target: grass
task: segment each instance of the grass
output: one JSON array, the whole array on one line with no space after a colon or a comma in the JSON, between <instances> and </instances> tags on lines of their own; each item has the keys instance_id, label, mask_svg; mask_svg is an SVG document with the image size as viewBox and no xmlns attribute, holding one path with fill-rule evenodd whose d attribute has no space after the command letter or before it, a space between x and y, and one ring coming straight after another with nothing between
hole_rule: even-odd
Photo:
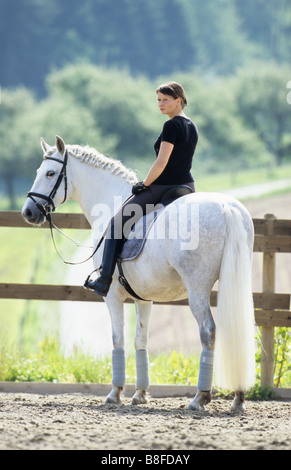
<instances>
[{"instance_id":1,"label":"grass","mask_svg":"<svg viewBox=\"0 0 291 470\"><path fill-rule=\"evenodd\" d=\"M226 171L222 173L203 174L197 174L195 181L197 191L223 191L236 188L271 182L278 180L291 179L291 165L287 164L280 167L276 166L244 170L238 171L234 173L229 171Z\"/></svg>"},{"instance_id":2,"label":"grass","mask_svg":"<svg viewBox=\"0 0 291 470\"><path fill-rule=\"evenodd\" d=\"M76 383L111 383L112 377L111 358L96 358L88 354L84 354L81 349L77 349L69 357L65 356L57 339L46 336L44 340L39 342L38 349L34 354L24 355L18 351L8 352L2 347L0 354L0 381L31 382ZM170 355L161 355L154 357L150 355L149 364L150 384L162 384L197 385L199 369L199 358L193 355L185 356L180 352L173 351ZM260 353L258 349L256 356L257 364L257 378L255 386L248 393L248 399L265 400L273 398L271 389L260 387ZM136 379L135 358L134 354L128 354L126 365L126 382L133 385ZM284 363L284 372L280 363L276 369L275 378L280 372L282 381L281 385L286 388L291 386L291 373L290 362ZM219 390L221 396L227 397L230 393ZM290 353L290 336L288 349Z\"/></svg>"},{"instance_id":3,"label":"grass","mask_svg":"<svg viewBox=\"0 0 291 470\"><path fill-rule=\"evenodd\" d=\"M50 231L45 229L7 228L1 228L0 233L0 282L11 283L21 283L60 284L64 283L67 267L56 254L50 236ZM0 299L0 344L7 348L18 349L26 353L35 351L38 342L47 334L58 335L60 302L44 302L33 300L22 300ZM65 259L71 259L77 247L59 234L55 234L56 243L60 252ZM82 241L89 235L88 231L70 231L70 235Z\"/></svg>"},{"instance_id":4,"label":"grass","mask_svg":"<svg viewBox=\"0 0 291 470\"><path fill-rule=\"evenodd\" d=\"M24 355L18 352L11 353L2 348L0 358L0 381L16 381L67 383L111 383L112 378L111 357L98 359L88 354L84 354L81 349L75 350L73 354L67 357L63 354L61 347L57 339L47 336L44 340L39 342L38 349L35 354ZM150 357L150 363L149 367L151 380L151 384L182 384L193 385L197 383L198 372L199 368L199 361L196 356L185 357L180 353L174 352L170 355L162 355L155 357ZM131 354L127 359L127 383L135 383L135 356Z\"/></svg>"}]
</instances>

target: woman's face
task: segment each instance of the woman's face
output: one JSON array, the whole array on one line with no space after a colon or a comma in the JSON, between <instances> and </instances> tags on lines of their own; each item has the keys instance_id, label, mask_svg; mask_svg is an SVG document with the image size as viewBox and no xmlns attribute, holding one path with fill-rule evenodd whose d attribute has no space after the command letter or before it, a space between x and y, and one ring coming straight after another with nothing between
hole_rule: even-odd
<instances>
[{"instance_id":1,"label":"woman's face","mask_svg":"<svg viewBox=\"0 0 291 470\"><path fill-rule=\"evenodd\" d=\"M163 114L171 116L174 116L176 113L181 111L181 98L176 99L169 95L162 94L161 92L158 92L157 96L158 104L159 108L162 113Z\"/></svg>"}]
</instances>

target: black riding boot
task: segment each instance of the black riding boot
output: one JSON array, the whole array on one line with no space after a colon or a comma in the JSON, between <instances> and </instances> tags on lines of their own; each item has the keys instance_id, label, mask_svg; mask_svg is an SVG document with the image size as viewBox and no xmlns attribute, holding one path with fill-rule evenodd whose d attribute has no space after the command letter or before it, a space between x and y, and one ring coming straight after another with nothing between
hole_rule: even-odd
<instances>
[{"instance_id":1,"label":"black riding boot","mask_svg":"<svg viewBox=\"0 0 291 470\"><path fill-rule=\"evenodd\" d=\"M95 293L103 297L107 295L112 281L112 277L114 272L118 256L120 252L122 245L122 239L107 238L105 241L102 263L100 270L100 276L94 281L90 281L87 279L83 287L94 290Z\"/></svg>"}]
</instances>

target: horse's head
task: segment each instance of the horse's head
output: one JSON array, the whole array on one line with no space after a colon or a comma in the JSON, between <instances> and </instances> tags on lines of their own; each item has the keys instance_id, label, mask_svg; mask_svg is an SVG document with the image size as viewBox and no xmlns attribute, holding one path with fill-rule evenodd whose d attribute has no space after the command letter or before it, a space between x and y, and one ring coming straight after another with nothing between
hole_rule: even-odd
<instances>
[{"instance_id":1,"label":"horse's head","mask_svg":"<svg viewBox=\"0 0 291 470\"><path fill-rule=\"evenodd\" d=\"M37 171L37 175L30 192L24 205L22 210L22 214L26 221L31 224L38 225L42 224L45 220L48 213L55 210L56 207L66 200L67 196L67 176L66 172L67 160L67 153L65 143L60 137L56 136L56 145L53 147L50 146L41 138L41 144L44 154L42 163Z\"/></svg>"}]
</instances>

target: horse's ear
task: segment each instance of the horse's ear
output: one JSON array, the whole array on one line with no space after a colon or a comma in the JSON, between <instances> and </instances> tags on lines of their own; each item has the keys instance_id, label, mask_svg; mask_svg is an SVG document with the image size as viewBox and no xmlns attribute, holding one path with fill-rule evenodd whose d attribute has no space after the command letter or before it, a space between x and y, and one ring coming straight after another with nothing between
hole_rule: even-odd
<instances>
[{"instance_id":1,"label":"horse's ear","mask_svg":"<svg viewBox=\"0 0 291 470\"><path fill-rule=\"evenodd\" d=\"M46 154L51 147L46 143L42 137L41 138L41 146L43 150L44 154L45 152Z\"/></svg>"},{"instance_id":2,"label":"horse's ear","mask_svg":"<svg viewBox=\"0 0 291 470\"><path fill-rule=\"evenodd\" d=\"M64 154L66 149L65 147L65 143L61 137L57 136L56 137L56 145L57 149L62 155Z\"/></svg>"}]
</instances>

